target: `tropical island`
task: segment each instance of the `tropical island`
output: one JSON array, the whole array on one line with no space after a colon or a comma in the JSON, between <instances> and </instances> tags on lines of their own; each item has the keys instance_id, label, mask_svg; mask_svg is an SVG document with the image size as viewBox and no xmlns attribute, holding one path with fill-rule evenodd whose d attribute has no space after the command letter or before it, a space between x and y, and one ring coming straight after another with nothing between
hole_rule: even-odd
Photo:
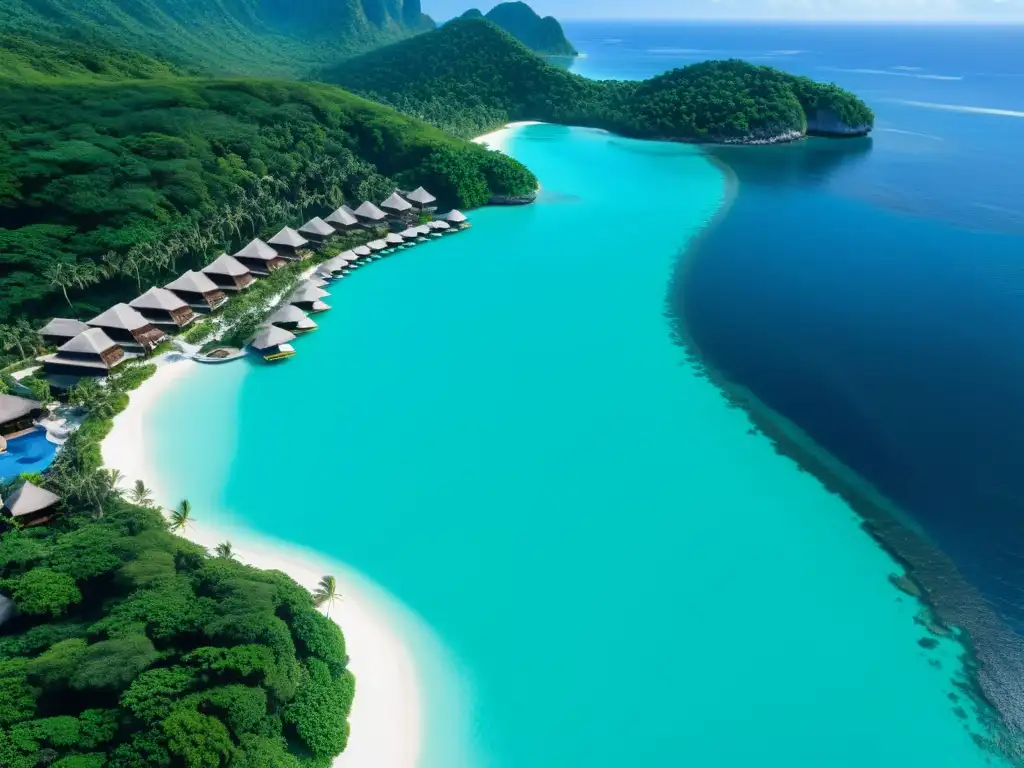
<instances>
[{"instance_id":1,"label":"tropical island","mask_svg":"<svg viewBox=\"0 0 1024 768\"><path fill-rule=\"evenodd\" d=\"M132 766L325 766L345 748L355 686L341 629L316 610L334 597L333 579L314 594L280 573L238 563L228 541L209 551L185 539L192 510L186 501L162 515L144 484L125 489L117 473L102 467L100 445L133 392L157 372L153 362L171 350L162 331L128 360L107 332L150 337L149 317L160 317L186 344L243 346L264 332L286 338L309 329L326 282L382 254L440 235L427 229L426 205L475 208L497 199L531 197L538 181L521 162L466 140L513 120L540 120L603 128L630 136L678 141L770 142L810 135L854 135L869 132L874 116L858 98L838 88L741 62L706 62L639 83L593 82L550 65L534 53L573 55L562 31L521 3L503 4L483 18L459 19L437 30L415 0L367 0L324 12L321 3L250 0L229 4L168 0L34 3L0 0L0 290L1 397L14 390L35 399L26 413L56 399L83 416L49 468L0 485L6 516L0 536L0 765L10 768ZM112 368L101 378L58 390L35 374L14 381L11 374L48 358L53 365L71 341L70 359ZM275 266L254 280L241 260L264 257ZM389 203L407 229L388 231L383 210ZM147 313L144 326L119 327L137 308ZM240 291L227 302L217 295L222 286Z\"/></svg>"},{"instance_id":2,"label":"tropical island","mask_svg":"<svg viewBox=\"0 0 1024 768\"><path fill-rule=\"evenodd\" d=\"M769 143L796 139L807 135L854 136L869 133L875 116L863 101L844 89L738 60L702 62L640 82L589 80L546 62L513 37L485 19L459 19L431 32L350 59L322 74L325 79L427 121L455 135L469 137L484 133L508 122L532 120L605 129L631 137L657 140L732 143Z\"/></svg>"},{"instance_id":3,"label":"tropical island","mask_svg":"<svg viewBox=\"0 0 1024 768\"><path fill-rule=\"evenodd\" d=\"M475 8L466 11L461 18L468 19L485 19L493 23L513 36L537 54L547 56L573 57L578 55L577 51L566 37L561 24L553 16L541 17L525 2L505 2L497 5L485 14Z\"/></svg>"}]
</instances>

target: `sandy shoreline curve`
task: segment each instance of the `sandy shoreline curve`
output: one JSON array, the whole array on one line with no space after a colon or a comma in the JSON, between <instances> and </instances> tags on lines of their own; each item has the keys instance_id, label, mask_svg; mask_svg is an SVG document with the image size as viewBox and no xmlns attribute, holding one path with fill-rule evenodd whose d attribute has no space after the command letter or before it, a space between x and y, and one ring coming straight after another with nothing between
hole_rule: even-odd
<instances>
[{"instance_id":1,"label":"sandy shoreline curve","mask_svg":"<svg viewBox=\"0 0 1024 768\"><path fill-rule=\"evenodd\" d=\"M515 122L510 122L501 128L486 134L473 138L472 142L485 145L490 149L505 152L507 141L515 129L527 126L543 124L538 121L519 121Z\"/></svg>"},{"instance_id":2,"label":"sandy shoreline curve","mask_svg":"<svg viewBox=\"0 0 1024 768\"><path fill-rule=\"evenodd\" d=\"M350 737L346 751L333 762L339 768L416 768L422 750L423 728L420 679L412 654L402 639L425 635L424 628L385 591L351 569L319 553L260 535L236 525L215 525L201 518L183 534L187 539L208 548L230 539L240 561L261 569L283 571L304 587L313 589L323 575L330 574L336 577L342 597L330 610L330 618L343 628L352 671L356 678L356 694L350 718ZM115 417L113 428L100 447L105 467L120 470L125 476L125 488L140 478L152 489L155 502L164 507L173 507L178 501L166 477L160 477L146 448L144 415L166 392L186 379L199 363L189 359L159 360L157 372L130 395L129 407Z\"/></svg>"}]
</instances>

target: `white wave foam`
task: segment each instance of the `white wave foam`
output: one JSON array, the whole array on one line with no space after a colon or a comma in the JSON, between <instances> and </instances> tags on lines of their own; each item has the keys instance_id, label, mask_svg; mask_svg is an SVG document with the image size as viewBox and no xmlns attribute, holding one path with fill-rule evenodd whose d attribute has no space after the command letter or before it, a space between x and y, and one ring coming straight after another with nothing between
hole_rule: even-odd
<instances>
[{"instance_id":1,"label":"white wave foam","mask_svg":"<svg viewBox=\"0 0 1024 768\"><path fill-rule=\"evenodd\" d=\"M782 56L793 56L802 54L808 52L804 50L794 49L784 49L782 50L775 50L767 52L769 55Z\"/></svg>"},{"instance_id":2,"label":"white wave foam","mask_svg":"<svg viewBox=\"0 0 1024 768\"><path fill-rule=\"evenodd\" d=\"M922 70L922 67L910 66L895 66L891 69L912 72L918 72Z\"/></svg>"},{"instance_id":3,"label":"white wave foam","mask_svg":"<svg viewBox=\"0 0 1024 768\"><path fill-rule=\"evenodd\" d=\"M900 67L895 67L891 70L867 68L840 68L822 67L821 69L828 71L858 74L868 74L901 77L906 77L918 79L948 81L961 81L965 78L962 76L931 74L909 71L912 68Z\"/></svg>"},{"instance_id":4,"label":"white wave foam","mask_svg":"<svg viewBox=\"0 0 1024 768\"><path fill-rule=\"evenodd\" d=\"M878 128L877 131L893 133L905 135L921 137L937 141L944 141L943 137L912 131L893 128Z\"/></svg>"},{"instance_id":5,"label":"white wave foam","mask_svg":"<svg viewBox=\"0 0 1024 768\"><path fill-rule=\"evenodd\" d=\"M973 114L980 114L1020 118L1024 118L1024 111L995 108L916 101L912 100L894 100L898 103L915 107L939 110Z\"/></svg>"}]
</instances>

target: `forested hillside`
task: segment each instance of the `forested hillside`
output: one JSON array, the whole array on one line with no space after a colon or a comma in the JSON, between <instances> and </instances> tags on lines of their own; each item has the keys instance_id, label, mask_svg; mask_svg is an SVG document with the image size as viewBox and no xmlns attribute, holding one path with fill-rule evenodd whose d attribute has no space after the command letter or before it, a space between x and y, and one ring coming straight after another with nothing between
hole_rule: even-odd
<instances>
[{"instance_id":1,"label":"forested hillside","mask_svg":"<svg viewBox=\"0 0 1024 768\"><path fill-rule=\"evenodd\" d=\"M421 13L420 0L130 0L0 0L0 32L67 40L101 49L110 46L135 50L209 73L303 77L316 68L405 36L433 28L433 21Z\"/></svg>"},{"instance_id":2,"label":"forested hillside","mask_svg":"<svg viewBox=\"0 0 1024 768\"><path fill-rule=\"evenodd\" d=\"M29 84L0 79L0 312L0 321L22 314L38 318L50 313L89 315L116 301L132 298L144 288L232 249L256 233L298 224L345 201L382 200L396 185L427 186L444 204L470 208L485 204L492 194L523 194L534 191L537 180L519 163L328 85L261 81L172 79L156 81ZM76 306L65 305L65 288Z\"/></svg>"},{"instance_id":3,"label":"forested hillside","mask_svg":"<svg viewBox=\"0 0 1024 768\"><path fill-rule=\"evenodd\" d=\"M690 141L756 141L806 134L810 117L821 108L865 132L873 125L873 113L858 97L833 85L819 83L771 68L734 60L703 62L641 82L591 81L547 63L505 32L484 19L459 19L439 29L350 59L327 73L325 78L461 136L477 135L511 120L536 120L604 128L633 137Z\"/></svg>"},{"instance_id":4,"label":"forested hillside","mask_svg":"<svg viewBox=\"0 0 1024 768\"><path fill-rule=\"evenodd\" d=\"M526 2L501 2L484 15L477 9L471 9L463 14L462 18L485 18L510 34L536 53L551 56L576 56L577 52L565 36L561 24L552 16L541 18Z\"/></svg>"}]
</instances>

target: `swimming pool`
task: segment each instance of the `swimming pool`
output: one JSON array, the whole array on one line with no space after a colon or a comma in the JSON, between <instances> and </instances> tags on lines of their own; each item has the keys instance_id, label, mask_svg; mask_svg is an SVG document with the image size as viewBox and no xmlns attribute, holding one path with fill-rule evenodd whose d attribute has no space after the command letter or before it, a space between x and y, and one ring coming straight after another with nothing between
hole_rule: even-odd
<instances>
[{"instance_id":1,"label":"swimming pool","mask_svg":"<svg viewBox=\"0 0 1024 768\"><path fill-rule=\"evenodd\" d=\"M7 440L7 451L0 454L0 479L10 479L24 473L40 472L49 466L53 460L56 452L57 446L46 439L46 430L40 427L24 435Z\"/></svg>"}]
</instances>

